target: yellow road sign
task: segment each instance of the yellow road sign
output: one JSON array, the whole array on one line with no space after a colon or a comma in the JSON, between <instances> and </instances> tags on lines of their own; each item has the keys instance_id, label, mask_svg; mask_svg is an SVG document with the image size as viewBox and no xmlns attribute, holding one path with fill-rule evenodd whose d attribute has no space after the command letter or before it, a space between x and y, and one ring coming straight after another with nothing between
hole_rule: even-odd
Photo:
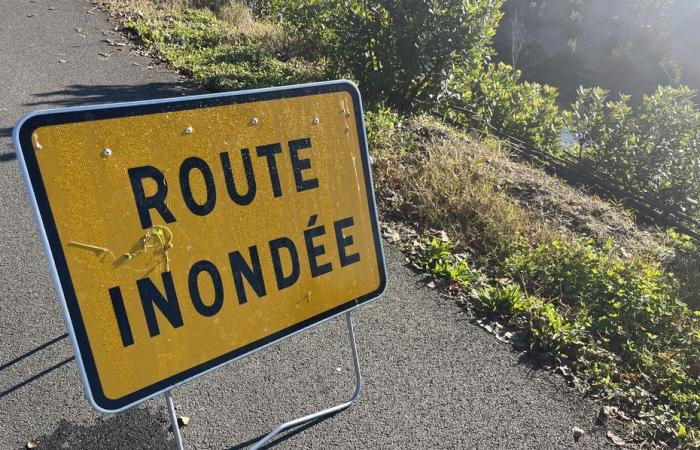
<instances>
[{"instance_id":1,"label":"yellow road sign","mask_svg":"<svg viewBox=\"0 0 700 450\"><path fill-rule=\"evenodd\" d=\"M54 274L88 396L98 411L120 411L225 363L249 353L379 296L384 289L386 277L375 209L359 91L351 83L340 81L273 89L40 112L25 117L15 129L15 143Z\"/></svg>"}]
</instances>

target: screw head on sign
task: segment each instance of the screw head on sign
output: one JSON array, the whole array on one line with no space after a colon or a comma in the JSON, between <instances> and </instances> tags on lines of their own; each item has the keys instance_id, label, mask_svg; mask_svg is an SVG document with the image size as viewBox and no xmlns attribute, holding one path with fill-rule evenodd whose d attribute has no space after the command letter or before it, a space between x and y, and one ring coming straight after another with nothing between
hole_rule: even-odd
<instances>
[{"instance_id":1,"label":"screw head on sign","mask_svg":"<svg viewBox=\"0 0 700 450\"><path fill-rule=\"evenodd\" d=\"M316 117L312 120L312 122L314 125L318 125L320 122L320 118Z\"/></svg>"},{"instance_id":2,"label":"screw head on sign","mask_svg":"<svg viewBox=\"0 0 700 450\"><path fill-rule=\"evenodd\" d=\"M112 150L109 148L104 148L102 152L102 154L104 157L108 157L112 155Z\"/></svg>"},{"instance_id":3,"label":"screw head on sign","mask_svg":"<svg viewBox=\"0 0 700 450\"><path fill-rule=\"evenodd\" d=\"M193 127L191 126L187 126L184 131L185 134L189 134L188 135L193 133Z\"/></svg>"},{"instance_id":4,"label":"screw head on sign","mask_svg":"<svg viewBox=\"0 0 700 450\"><path fill-rule=\"evenodd\" d=\"M251 123L253 125L257 125L259 121L257 117L253 117L255 118L252 118Z\"/></svg>"}]
</instances>

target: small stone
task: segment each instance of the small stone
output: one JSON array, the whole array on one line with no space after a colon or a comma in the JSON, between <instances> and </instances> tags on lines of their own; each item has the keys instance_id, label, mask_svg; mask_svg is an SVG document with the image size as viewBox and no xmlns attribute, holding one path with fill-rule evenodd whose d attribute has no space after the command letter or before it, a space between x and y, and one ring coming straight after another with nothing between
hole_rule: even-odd
<instances>
[{"instance_id":1,"label":"small stone","mask_svg":"<svg viewBox=\"0 0 700 450\"><path fill-rule=\"evenodd\" d=\"M181 428L188 426L189 422L190 422L190 418L186 416L181 416L177 418L178 423L178 427Z\"/></svg>"},{"instance_id":2,"label":"small stone","mask_svg":"<svg viewBox=\"0 0 700 450\"><path fill-rule=\"evenodd\" d=\"M581 437L585 434L584 430L579 427L574 427L572 428L573 436L575 441L578 442Z\"/></svg>"},{"instance_id":3,"label":"small stone","mask_svg":"<svg viewBox=\"0 0 700 450\"><path fill-rule=\"evenodd\" d=\"M27 442L26 447L28 449L34 449L38 447L38 441L34 439L32 439Z\"/></svg>"}]
</instances>

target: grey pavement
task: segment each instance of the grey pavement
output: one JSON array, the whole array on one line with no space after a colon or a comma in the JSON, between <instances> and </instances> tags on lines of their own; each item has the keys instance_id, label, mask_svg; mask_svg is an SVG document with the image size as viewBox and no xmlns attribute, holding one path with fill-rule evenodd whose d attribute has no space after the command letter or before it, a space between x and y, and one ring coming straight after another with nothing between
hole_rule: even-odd
<instances>
[{"instance_id":1,"label":"grey pavement","mask_svg":"<svg viewBox=\"0 0 700 450\"><path fill-rule=\"evenodd\" d=\"M130 47L112 47L103 40L123 40L98 9L85 0L4 0L0 22L0 238L0 449L22 449L30 438L38 440L40 449L148 449L175 448L162 398L151 400L125 413L109 416L96 413L85 399L46 262L10 140L11 127L24 112L40 108L180 95L190 87L176 74L159 67L149 68L151 61L132 52ZM425 287L421 276L406 267L402 253L388 245L389 288L385 296L354 315L365 384L359 402L350 409L325 420L291 431L274 442L277 448L409 448L554 449L611 447L594 421L598 407L567 387L560 378L531 368L515 352L466 320L458 307ZM350 353L343 320L337 319L177 388L173 393L179 412L192 419L183 432L187 448L239 449L246 446L280 422L347 399L353 390ZM574 425L588 431L578 443L573 440Z\"/></svg>"}]
</instances>

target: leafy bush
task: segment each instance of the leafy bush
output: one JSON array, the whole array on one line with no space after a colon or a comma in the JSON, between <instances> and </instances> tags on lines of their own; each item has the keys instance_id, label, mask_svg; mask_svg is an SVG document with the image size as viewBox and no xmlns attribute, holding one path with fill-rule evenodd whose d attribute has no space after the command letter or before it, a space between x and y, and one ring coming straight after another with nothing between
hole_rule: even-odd
<instances>
[{"instance_id":1,"label":"leafy bush","mask_svg":"<svg viewBox=\"0 0 700 450\"><path fill-rule=\"evenodd\" d=\"M371 146L377 145L378 146L387 145L401 127L402 121L401 115L390 109L385 107L380 107L374 110L365 111L365 119L368 141Z\"/></svg>"},{"instance_id":2,"label":"leafy bush","mask_svg":"<svg viewBox=\"0 0 700 450\"><path fill-rule=\"evenodd\" d=\"M700 382L694 368L700 360L700 314L692 312L679 298L674 281L656 264L633 259L622 259L614 254L610 242L602 248L576 242L555 242L518 252L506 261L504 269L513 279L521 281L530 291L546 298L559 300L562 311L570 311L567 319L589 336L591 348L608 355L605 360L592 355L593 361L579 361L582 371L593 380L593 385L617 397L640 417L648 417L671 429L669 437L677 437L681 424L685 433L699 440L700 416ZM632 391L643 397L636 400L628 398ZM667 413L656 411L659 407Z\"/></svg>"},{"instance_id":3,"label":"leafy bush","mask_svg":"<svg viewBox=\"0 0 700 450\"><path fill-rule=\"evenodd\" d=\"M404 112L413 109L419 101L431 103L442 93L455 62L481 64L490 51L490 43L501 15L500 8L502 0L429 0L419 1L397 0L267 0L259 5L257 9L268 15L281 15L304 36L307 43L317 54L331 59L334 75L349 75L359 83L368 100L381 101Z\"/></svg>"},{"instance_id":4,"label":"leafy bush","mask_svg":"<svg viewBox=\"0 0 700 450\"><path fill-rule=\"evenodd\" d=\"M531 334L531 348L557 356L571 355L580 344L581 336L581 331L556 310L555 305L538 297L528 295L523 292L518 284L508 284L504 286L499 285L493 286L477 291L474 296L476 310L488 316L503 318L522 327Z\"/></svg>"},{"instance_id":5,"label":"leafy bush","mask_svg":"<svg viewBox=\"0 0 700 450\"><path fill-rule=\"evenodd\" d=\"M591 165L594 171L608 177L620 186L637 193L652 196L665 211L683 211L694 215L700 210L700 112L693 100L695 93L687 87L660 87L653 95L645 96L637 106L630 105L630 96L623 96L617 101L608 101L608 92L600 88L580 89L578 98L567 115L567 123L577 142L577 148L580 158Z\"/></svg>"},{"instance_id":6,"label":"leafy bush","mask_svg":"<svg viewBox=\"0 0 700 450\"><path fill-rule=\"evenodd\" d=\"M439 239L435 237L430 240L425 239L419 244L422 251L418 252L415 262L418 267L427 271L437 278L450 280L459 282L465 285L470 284L475 278L475 274L470 268L465 256L454 253L454 246L448 239Z\"/></svg>"},{"instance_id":7,"label":"leafy bush","mask_svg":"<svg viewBox=\"0 0 700 450\"><path fill-rule=\"evenodd\" d=\"M448 85L448 104L459 108L443 107L441 112L456 123L475 127L487 133L494 133L530 147L555 153L560 149L563 121L556 103L557 90L550 86L520 81L521 72L503 63L474 67L458 67Z\"/></svg>"}]
</instances>

